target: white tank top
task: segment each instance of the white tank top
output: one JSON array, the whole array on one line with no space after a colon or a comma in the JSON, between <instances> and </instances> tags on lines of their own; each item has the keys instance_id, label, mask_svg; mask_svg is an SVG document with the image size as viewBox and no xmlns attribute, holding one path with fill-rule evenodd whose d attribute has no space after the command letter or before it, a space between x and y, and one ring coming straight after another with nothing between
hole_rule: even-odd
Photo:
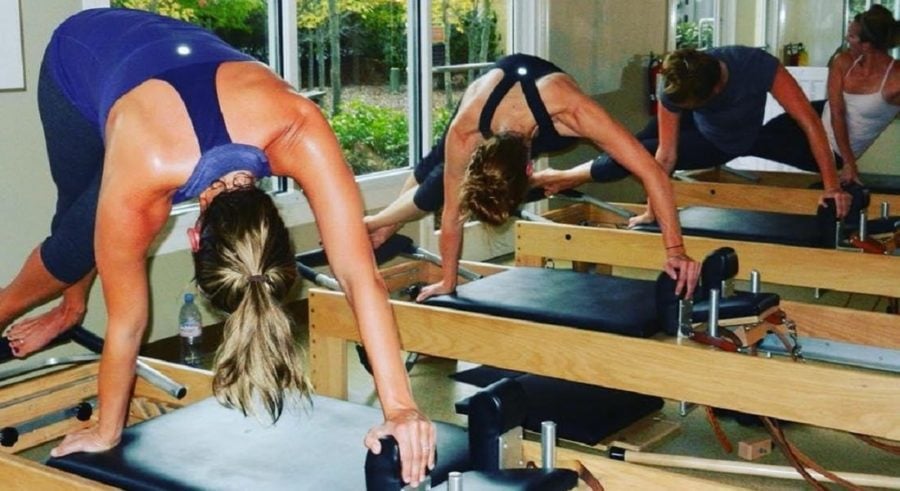
<instances>
[{"instance_id":1,"label":"white tank top","mask_svg":"<svg viewBox=\"0 0 900 491\"><path fill-rule=\"evenodd\" d=\"M845 106L846 122L852 152L857 159L868 149L875 140L900 111L900 107L889 103L882 97L882 91L891 72L895 60L891 60L880 86L876 92L865 94L854 94L843 92ZM831 123L830 104L826 102L822 115L822 119L831 148L835 153L840 155ZM847 72L848 75L862 57L859 57L853 64Z\"/></svg>"}]
</instances>

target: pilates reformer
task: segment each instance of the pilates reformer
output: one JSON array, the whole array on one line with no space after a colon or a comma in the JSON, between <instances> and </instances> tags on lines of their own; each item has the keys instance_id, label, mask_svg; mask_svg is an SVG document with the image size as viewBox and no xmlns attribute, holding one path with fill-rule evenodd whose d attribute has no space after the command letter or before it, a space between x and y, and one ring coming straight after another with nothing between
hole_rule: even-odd
<instances>
[{"instance_id":1,"label":"pilates reformer","mask_svg":"<svg viewBox=\"0 0 900 491\"><path fill-rule=\"evenodd\" d=\"M36 435L45 434L49 431L58 431L63 428L71 428L91 419L96 408L96 397L88 397L71 404L39 415L22 413L21 416L0 420L0 446L9 451L17 451L21 439L26 443ZM37 372L52 370L97 361L103 346L103 340L80 325L67 330L48 344L53 347L70 341L87 349L91 353L59 357L51 357L37 364L26 363L18 367L0 372L0 384ZM136 367L137 375L166 393L176 400L184 398L187 392L186 387L157 370L142 359L138 359ZM0 341L0 363L4 363L14 358L7 338L3 337ZM30 397L24 396L0 403L0 411L7 409L13 411L15 406L30 403Z\"/></svg>"},{"instance_id":2,"label":"pilates reformer","mask_svg":"<svg viewBox=\"0 0 900 491\"><path fill-rule=\"evenodd\" d=\"M675 192L676 204L683 207L696 205L803 214L809 214L815 210L822 195L822 191L803 187L786 187L775 185L759 185L701 180L676 180L671 181ZM889 215L891 210L900 210L900 194L884 194L867 187L869 191L869 198L873 210L871 215Z\"/></svg>"},{"instance_id":3,"label":"pilates reformer","mask_svg":"<svg viewBox=\"0 0 900 491\"><path fill-rule=\"evenodd\" d=\"M16 426L20 430L30 427L0 453L0 470L20 489L105 489L118 488L144 490L171 489L370 489L376 491L395 491L401 489L398 448L385 442L381 456L365 455L358 438L382 418L379 409L313 395L311 406L299 405L288 411L277 424L269 425L222 406L210 395L211 373L150 359L140 361L154 382L164 381L163 389L140 377L120 446L99 454L79 453L47 460L46 466L18 456L18 452L48 443L84 423L51 419L70 400L96 399L97 358L73 357L54 366L69 366L47 374L20 380L23 370L13 374L16 380L0 387L0 418L7 423L44 410L48 413ZM503 381L475 395L469 430L438 422L438 463L426 482L414 489L428 490L449 479L462 479L474 490L482 483L487 489L564 491L575 488L579 477L574 471L553 468L553 460L545 460L539 469L506 470L510 466L524 467L521 451L521 388L513 381ZM80 327L64 338L95 346L101 340ZM546 456L553 456L555 441L551 432L544 441ZM86 421L92 417L93 402L84 416L75 419ZM33 426L38 419L45 425L42 429Z\"/></svg>"},{"instance_id":4,"label":"pilates reformer","mask_svg":"<svg viewBox=\"0 0 900 491\"><path fill-rule=\"evenodd\" d=\"M521 319L394 300L394 311L400 328L404 349L503 368L661 396L676 401L684 401L897 440L900 418L895 409L900 400L900 387L895 376L821 363L794 363L783 360L733 354L685 339L679 341L619 335L582 329L562 328L528 313ZM345 376L336 376L335 368L346 365L345 341L359 339L352 329L352 318L339 292L314 289L310 292L310 327L313 377L321 392L343 398L347 391ZM545 258L614 264L622 261L609 261L606 254L595 254L599 243L583 239L599 229L518 222L517 227L516 263L540 265ZM439 274L429 265L411 261L384 269L383 275L391 290L403 289L410 281ZM645 469L610 467L608 461L585 463L606 484L604 478L636 484L650 478ZM573 306L577 287L557 297L543 297L542 307ZM497 268L483 279L460 286L456 296L473 286L515 270L540 268ZM535 230L552 230L558 238L555 246L532 235ZM542 281L539 288L530 282L531 290L549 291L556 288ZM628 310L630 303L619 300L610 311ZM788 372L794 384L788 389L778 383ZM865 417L846 404L848 398L856 401L855 408L865 408ZM719 383L723 380L741 380L740 389ZM655 289L655 281L642 286L650 297ZM662 252L648 255L647 261L661 262ZM572 313L576 317L590 310L585 304ZM598 276L557 270L551 273L577 274L587 278ZM640 360L639 364L617 362L621 360ZM496 283L493 288L481 287L489 292L499 290ZM523 285L522 276L511 284ZM533 304L533 298L523 301L527 306ZM755 397L738 397L741 392Z\"/></svg>"},{"instance_id":5,"label":"pilates reformer","mask_svg":"<svg viewBox=\"0 0 900 491\"><path fill-rule=\"evenodd\" d=\"M898 271L894 258L872 259L887 253L900 237L896 231L897 221L893 219L864 220L864 214L860 213L860 223L865 224L850 234L841 233L843 226L821 207L817 216L779 213L764 211L689 206L680 212L686 243L690 251L704 250L735 243L750 264L748 269L762 271L770 282L815 288L817 297L821 288L871 294L887 299L886 313L897 313L900 292L894 279ZM841 315L846 333L838 333L841 322L807 318L803 324L828 323L830 328L821 338L805 331L802 335L807 356L818 359L892 371L900 371L900 356L895 343L888 342L884 347L874 334L859 344L854 337L859 330L847 329L854 324L865 325L865 321ZM613 215L596 206L575 205L545 213L544 223L557 221L569 224L604 224L623 216L620 212ZM694 203L698 195L692 194L701 184L676 184L675 189L680 202ZM860 241L858 237L865 237L868 225L894 236L892 240L877 242L871 239ZM839 250L864 251L875 254L840 256L822 248L822 243ZM784 354L780 341L771 336L762 346L767 351ZM856 193L856 209L864 210L868 204L867 195ZM630 238L618 246L627 248L638 237L625 235ZM894 321L875 317L876 324L887 326ZM655 225L638 227L648 231L656 231ZM763 246L762 239L776 244ZM597 241L603 241L608 234L603 234Z\"/></svg>"},{"instance_id":6,"label":"pilates reformer","mask_svg":"<svg viewBox=\"0 0 900 491\"><path fill-rule=\"evenodd\" d=\"M313 395L308 408L294 406L275 424L265 425L234 410L225 408L211 398L124 430L122 444L112 450L98 454L81 453L48 460L49 466L122 488L139 490L192 489L243 490L318 489L387 491L436 489L455 472L471 483L486 483L489 489L565 491L576 487L578 475L571 470L553 468L551 461L540 469L513 471L504 468L523 459L515 450L519 441L521 412L516 410L521 390L504 382L491 387L478 399L482 402L472 414L468 433L461 427L437 422L438 461L427 480L416 487L405 486L400 478L399 453L395 441L386 438L381 455L365 454L358 437L380 421L381 411L376 408ZM555 443L547 439L549 453Z\"/></svg>"},{"instance_id":7,"label":"pilates reformer","mask_svg":"<svg viewBox=\"0 0 900 491\"><path fill-rule=\"evenodd\" d=\"M388 239L382 246L375 251L376 264L382 265L400 257L430 262L435 265L440 266L441 262L439 256L425 249L419 247L408 237L396 234ZM307 280L316 285L340 292L341 288L336 279L318 270L328 265L328 259L324 249L316 249L300 253L295 256L295 263L300 274ZM370 374L371 367L362 344L357 344L356 349L360 362ZM464 280L475 280L481 278L481 274L461 266L458 273ZM408 299L414 299L421 284L416 284L402 292L402 296ZM409 353L406 358L405 365L407 371L412 370L418 358L418 353Z\"/></svg>"},{"instance_id":8,"label":"pilates reformer","mask_svg":"<svg viewBox=\"0 0 900 491\"><path fill-rule=\"evenodd\" d=\"M24 456L30 452L39 455L45 453L40 448L51 443L72 431L87 426L95 416L99 362L96 355L74 355L50 360L33 367L22 366L5 372L0 387L0 421L4 428L4 446L0 447L0 471L4 476L4 484L11 484L14 489L113 489L101 483L81 476L57 470ZM138 372L149 377L139 375L136 379L127 425L132 425L174 411L210 396L210 378L207 372L147 358L140 358ZM88 341L95 341L89 334ZM76 331L74 337L83 334Z\"/></svg>"},{"instance_id":9,"label":"pilates reformer","mask_svg":"<svg viewBox=\"0 0 900 491\"><path fill-rule=\"evenodd\" d=\"M727 207L720 201L713 199L713 206L708 206L699 198L685 200L680 198L686 185L676 186L676 200L681 207L679 217L683 234L688 235L754 242L761 242L802 247L823 248L892 255L900 243L900 218L889 215L889 206L884 203L877 218L869 218L868 214L871 198L868 190L858 187L851 188L853 202L849 216L839 222L835 216L833 204L829 203L824 206L813 205L814 214L805 213L787 213L779 211ZM608 203L573 190L558 193L554 198L571 202L580 203L611 212L614 218L612 222L583 219L575 223L586 224L614 224L619 222L616 218L629 218L634 215L633 211L623 205ZM533 214L527 214L522 217L533 221L554 221L554 215L561 214L557 211L538 218ZM659 228L656 223L637 226L635 230L658 232ZM563 216L564 223L573 223L572 218ZM708 195L716 197L716 190L710 190Z\"/></svg>"}]
</instances>

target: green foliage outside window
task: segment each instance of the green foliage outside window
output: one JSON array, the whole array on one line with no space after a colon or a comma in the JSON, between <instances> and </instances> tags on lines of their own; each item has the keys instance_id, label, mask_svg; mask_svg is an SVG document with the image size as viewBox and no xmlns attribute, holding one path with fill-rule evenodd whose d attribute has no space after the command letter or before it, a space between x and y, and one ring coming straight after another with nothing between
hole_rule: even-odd
<instances>
[{"instance_id":1,"label":"green foliage outside window","mask_svg":"<svg viewBox=\"0 0 900 491\"><path fill-rule=\"evenodd\" d=\"M694 48L699 49L712 47L713 32L712 25L706 23L702 24L694 22L679 22L676 26L676 49L689 48Z\"/></svg>"},{"instance_id":2,"label":"green foliage outside window","mask_svg":"<svg viewBox=\"0 0 900 491\"><path fill-rule=\"evenodd\" d=\"M346 158L356 175L404 167L408 167L408 130L407 115L405 111L393 110L369 104L357 100L348 102L340 113L332 117L330 122L341 145ZM433 134L436 140L441 136L451 117L451 111L440 107L433 112Z\"/></svg>"}]
</instances>

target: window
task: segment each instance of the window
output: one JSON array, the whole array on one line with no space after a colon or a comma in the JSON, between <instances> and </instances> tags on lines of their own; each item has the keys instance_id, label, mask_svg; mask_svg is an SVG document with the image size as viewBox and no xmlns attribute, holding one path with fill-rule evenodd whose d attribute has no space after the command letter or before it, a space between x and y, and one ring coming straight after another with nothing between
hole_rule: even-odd
<instances>
[{"instance_id":1,"label":"window","mask_svg":"<svg viewBox=\"0 0 900 491\"><path fill-rule=\"evenodd\" d=\"M705 49L719 45L717 37L717 9L716 0L679 0L676 5L675 44L676 49L686 48Z\"/></svg>"},{"instance_id":2,"label":"window","mask_svg":"<svg viewBox=\"0 0 900 491\"><path fill-rule=\"evenodd\" d=\"M525 47L537 33L512 37L509 12L517 2L508 0L110 0L112 6L144 9L196 23L209 29L239 49L269 64L275 71L320 105L334 128L349 164L354 169L368 209L383 207L393 200L411 165L429 150L436 137L441 136L466 85L514 42ZM270 179L269 189L284 196L279 198L286 223L293 226L314 220L301 194L291 191L292 184L282 179ZM517 10L538 12L546 8L543 0L534 0ZM102 0L84 0L85 7L108 5ZM195 207L191 205L174 211L190 216ZM159 252L181 248L177 245L158 247Z\"/></svg>"},{"instance_id":3,"label":"window","mask_svg":"<svg viewBox=\"0 0 900 491\"><path fill-rule=\"evenodd\" d=\"M430 12L424 12L429 2L386 0L335 3L324 0L298 1L297 22L299 84L302 90L320 97L348 161L357 176L410 166L443 132L464 88L482 66L495 59L500 53L501 33L499 27L506 1L436 0L430 3ZM430 99L432 112L417 117L416 101ZM427 126L432 138L419 148L414 145L423 131L418 126ZM430 84L410 76L427 70L433 71Z\"/></svg>"}]
</instances>

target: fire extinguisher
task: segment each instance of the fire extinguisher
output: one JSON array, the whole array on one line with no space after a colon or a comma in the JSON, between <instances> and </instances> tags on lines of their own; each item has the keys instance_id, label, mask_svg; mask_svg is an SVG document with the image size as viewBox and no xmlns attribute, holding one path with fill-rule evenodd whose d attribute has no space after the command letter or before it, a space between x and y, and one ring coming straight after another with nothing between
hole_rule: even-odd
<instances>
[{"instance_id":1,"label":"fire extinguisher","mask_svg":"<svg viewBox=\"0 0 900 491\"><path fill-rule=\"evenodd\" d=\"M647 73L648 114L651 116L656 116L658 104L657 89L659 83L658 78L660 74L662 65L662 60L651 51L649 58Z\"/></svg>"}]
</instances>

